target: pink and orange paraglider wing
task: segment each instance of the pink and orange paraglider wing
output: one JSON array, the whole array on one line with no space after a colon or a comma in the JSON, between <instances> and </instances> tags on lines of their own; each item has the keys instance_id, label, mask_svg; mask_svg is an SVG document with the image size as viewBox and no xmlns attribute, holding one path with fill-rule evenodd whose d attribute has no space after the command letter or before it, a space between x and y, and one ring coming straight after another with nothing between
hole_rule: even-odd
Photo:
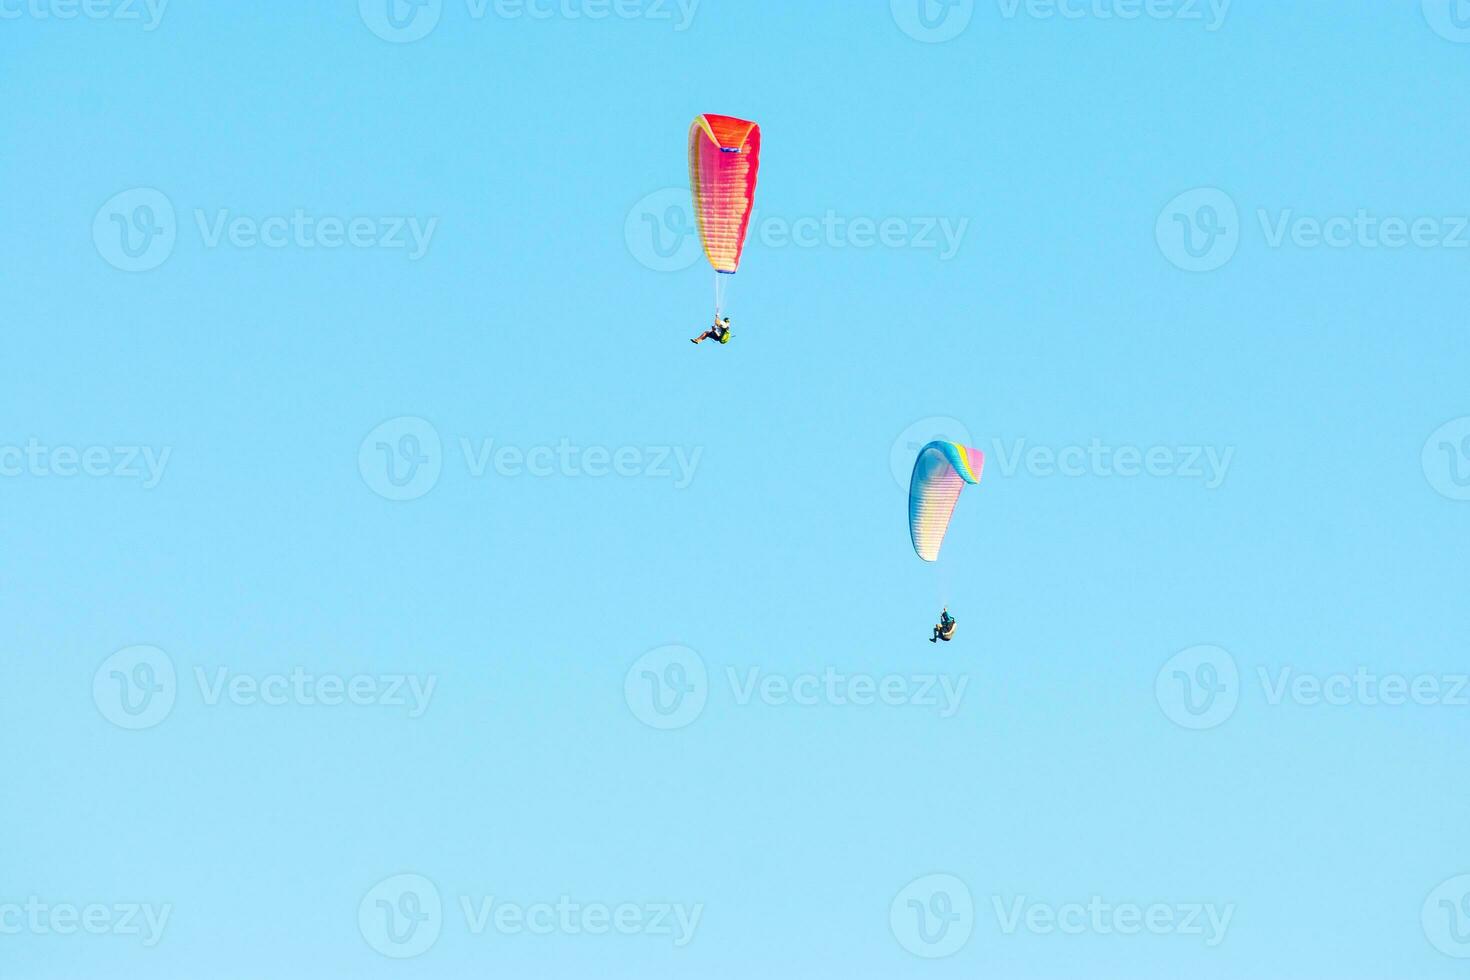
<instances>
[{"instance_id":1,"label":"pink and orange paraglider wing","mask_svg":"<svg viewBox=\"0 0 1470 980\"><path fill-rule=\"evenodd\" d=\"M707 259L717 272L733 274L738 269L752 214L759 166L760 146L760 128L756 123L722 115L706 114L694 119L689 136L690 179L695 214Z\"/></svg>"}]
</instances>

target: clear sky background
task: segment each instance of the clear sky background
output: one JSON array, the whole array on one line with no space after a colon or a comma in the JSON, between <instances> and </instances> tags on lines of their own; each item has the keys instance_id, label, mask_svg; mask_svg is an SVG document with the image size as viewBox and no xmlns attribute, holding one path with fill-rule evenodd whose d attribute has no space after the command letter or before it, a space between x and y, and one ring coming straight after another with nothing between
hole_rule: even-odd
<instances>
[{"instance_id":1,"label":"clear sky background","mask_svg":"<svg viewBox=\"0 0 1470 980\"><path fill-rule=\"evenodd\" d=\"M27 0L0 19L0 324L0 734L0 903L169 907L163 937L69 934L0 914L0 977L1009 977L1461 976L1470 945L1466 784L1466 551L1470 462L1470 245L1465 111L1470 45L1444 3L1239 2L1226 11L1166 0L1135 20L1126 0L1087 0L1076 19L991 0L952 9L931 44L909 4L702 0L691 18L647 0L601 20L575 0L543 19L447 0L403 43L367 3L169 4L151 30L144 6L62 20L62 0ZM710 315L710 272L681 237L687 125L701 111L758 119L765 135L756 227L732 292L733 344L689 346ZM983 484L964 493L937 569L913 556L900 483L919 440L963 433L989 456ZM703 907L694 937L474 931L460 899L525 906L569 902ZM305 216L435 221L426 251L212 240L219 216L257 223ZM436 683L428 709L211 695L218 674L258 682L300 668L311 675ZM1006 928L1014 904L1056 912L1098 901L1230 910L1226 931ZM1437 227L1445 243L1391 247L1363 221L1336 247L1271 237L1279 222L1357 215ZM1359 673L1442 685L1431 703L1390 704L1356 686L1335 706L1275 689L1281 676L1326 682ZM444 910L399 948L371 925L400 874L422 875ZM833 674L899 685L900 703L857 704L823 687L808 704L745 690L750 675L782 682ZM176 672L129 731L113 654L140 644L145 665ZM668 719L643 694L670 644L692 688ZM490 439L552 464L478 468L473 454ZM396 489L377 443L423 457L414 483ZM960 617L956 643L925 642L942 601ZM625 475L588 476L588 446L623 455ZM1119 475L1114 452L1155 450L1154 474ZM964 690L953 712L919 695L929 676ZM67 475L67 450L91 454L93 475ZM136 272L113 217L131 223ZM965 229L952 251L930 226ZM892 218L886 245L861 231Z\"/></svg>"}]
</instances>

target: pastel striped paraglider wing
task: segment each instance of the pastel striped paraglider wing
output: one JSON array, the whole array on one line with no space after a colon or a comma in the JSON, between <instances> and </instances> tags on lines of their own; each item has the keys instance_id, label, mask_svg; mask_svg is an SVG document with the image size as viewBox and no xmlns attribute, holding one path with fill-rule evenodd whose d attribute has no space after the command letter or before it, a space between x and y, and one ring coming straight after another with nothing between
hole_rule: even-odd
<instances>
[{"instance_id":1,"label":"pastel striped paraglider wing","mask_svg":"<svg viewBox=\"0 0 1470 980\"><path fill-rule=\"evenodd\" d=\"M912 473L909 498L909 518L912 543L918 556L928 562L936 562L954 510L964 486L980 484L985 455L980 450L945 441L933 441L920 451Z\"/></svg>"}]
</instances>

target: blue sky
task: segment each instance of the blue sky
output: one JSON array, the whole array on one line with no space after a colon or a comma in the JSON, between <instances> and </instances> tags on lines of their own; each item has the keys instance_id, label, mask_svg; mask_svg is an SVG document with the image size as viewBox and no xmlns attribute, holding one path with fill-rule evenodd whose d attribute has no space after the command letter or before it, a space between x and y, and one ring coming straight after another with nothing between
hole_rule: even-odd
<instances>
[{"instance_id":1,"label":"blue sky","mask_svg":"<svg viewBox=\"0 0 1470 980\"><path fill-rule=\"evenodd\" d=\"M0 393L0 726L8 751L0 808L0 976L784 976L1449 977L1470 950L1463 547L1470 524L1470 210L1461 94L1470 78L1470 12L1445 2L1356 5L1104 0L850 3L451 0L387 14L379 1L232 8L29 0L0 7L0 159L5 345ZM710 275L682 230L687 126L700 111L756 118L765 136L757 219L731 297L734 343L690 347L710 313ZM962 498L938 567L912 555L901 482L917 443L945 434L986 451L985 481ZM942 601L960 618L955 644L924 642ZM73 912L101 933L63 934Z\"/></svg>"}]
</instances>

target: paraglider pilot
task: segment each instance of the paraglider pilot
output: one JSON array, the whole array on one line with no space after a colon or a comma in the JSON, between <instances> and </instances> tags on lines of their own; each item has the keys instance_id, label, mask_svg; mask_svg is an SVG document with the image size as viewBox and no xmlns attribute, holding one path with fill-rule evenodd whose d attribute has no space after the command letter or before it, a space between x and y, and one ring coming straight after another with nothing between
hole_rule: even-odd
<instances>
[{"instance_id":1,"label":"paraglider pilot","mask_svg":"<svg viewBox=\"0 0 1470 980\"><path fill-rule=\"evenodd\" d=\"M698 344L708 339L716 340L723 344L728 343L730 335L730 319L727 315L722 320L717 316L712 327L690 341L694 344Z\"/></svg>"},{"instance_id":2,"label":"paraglider pilot","mask_svg":"<svg viewBox=\"0 0 1470 980\"><path fill-rule=\"evenodd\" d=\"M952 638L955 630L956 620L948 614L946 606L941 613L940 622L934 627L930 642L934 643L941 639L949 642Z\"/></svg>"}]
</instances>

